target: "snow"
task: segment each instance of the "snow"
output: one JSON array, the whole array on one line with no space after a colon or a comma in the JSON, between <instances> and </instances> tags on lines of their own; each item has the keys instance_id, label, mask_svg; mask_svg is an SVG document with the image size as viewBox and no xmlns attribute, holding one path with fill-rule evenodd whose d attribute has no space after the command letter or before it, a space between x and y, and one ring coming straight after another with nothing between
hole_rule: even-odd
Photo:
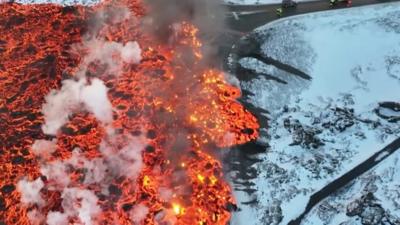
<instances>
[{"instance_id":1,"label":"snow","mask_svg":"<svg viewBox=\"0 0 400 225\"><path fill-rule=\"evenodd\" d=\"M268 80L261 75L256 80L240 82L243 89L253 92L254 96L247 100L255 106L269 110L270 124L264 137L271 146L267 153L257 156L263 161L254 165L258 172L257 177L253 180L255 193L246 197L237 190L235 194L241 203L255 198L259 201L254 205L238 204L241 209L239 215L246 216L247 210L253 219L240 218L236 219L238 215L233 216L234 224L286 224L297 216L303 210L312 194L333 180L351 169L400 136L400 122L391 123L379 117L374 111L380 102L400 102L400 76L399 72L400 42L400 3L393 3L303 15L279 20L261 27L256 32L258 38L263 39L261 46L261 53L306 72L312 77L311 82L277 68L273 65L267 65L255 58L241 58L239 61L243 67L250 68L258 73L264 73L272 75L287 82L288 84L279 83L273 80ZM315 216L305 224L339 224L338 220L347 221L349 217L342 213L335 217L337 222L327 223L328 219ZM313 139L311 147L308 142L295 142L305 137ZM280 210L268 210L272 205ZM254 217L254 208L257 212Z\"/></svg>"},{"instance_id":2,"label":"snow","mask_svg":"<svg viewBox=\"0 0 400 225\"><path fill-rule=\"evenodd\" d=\"M391 117L400 117L400 111L395 111L390 109L384 108L382 109L380 109L380 113L386 116Z\"/></svg>"},{"instance_id":3,"label":"snow","mask_svg":"<svg viewBox=\"0 0 400 225\"><path fill-rule=\"evenodd\" d=\"M280 224L285 224L289 223L291 218L295 218L301 215L301 213L305 210L305 206L306 206L309 199L309 197L305 195L301 194L300 194L291 199L289 202L285 202L281 204L282 211L282 215L284 215L283 219Z\"/></svg>"},{"instance_id":4,"label":"snow","mask_svg":"<svg viewBox=\"0 0 400 225\"><path fill-rule=\"evenodd\" d=\"M385 215L382 221L391 221L387 224L400 224L400 212L399 203L400 195L397 188L400 186L400 172L399 168L400 152L396 152L375 168L358 179L348 188L335 195L328 198L313 210L305 219L303 224L316 224L315 221L321 221L320 215L321 207L322 205L329 206L330 210L325 210L325 215L329 214L330 218L323 223L334 225L342 223L347 224L360 224L359 220L365 220L366 215L354 216L346 216L350 204L353 204L363 198L368 193L373 193L374 198L377 199L372 204L387 210L386 211L387 215ZM372 216L378 216L376 213Z\"/></svg>"},{"instance_id":5,"label":"snow","mask_svg":"<svg viewBox=\"0 0 400 225\"><path fill-rule=\"evenodd\" d=\"M381 153L376 157L375 161L379 161L390 154L389 153L388 151L385 151Z\"/></svg>"}]
</instances>

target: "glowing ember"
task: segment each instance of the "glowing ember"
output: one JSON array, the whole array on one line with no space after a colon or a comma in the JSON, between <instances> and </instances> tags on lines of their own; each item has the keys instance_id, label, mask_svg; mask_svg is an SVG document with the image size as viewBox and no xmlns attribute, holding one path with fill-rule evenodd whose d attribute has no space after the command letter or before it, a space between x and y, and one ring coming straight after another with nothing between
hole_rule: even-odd
<instances>
[{"instance_id":1,"label":"glowing ember","mask_svg":"<svg viewBox=\"0 0 400 225\"><path fill-rule=\"evenodd\" d=\"M123 3L106 2L91 8L79 6L63 7L48 4L36 5L0 4L0 114L0 186L2 190L0 201L0 221L11 224L75 224L227 224L230 218L229 208L234 202L229 185L224 181L220 162L210 154L219 147L226 147L254 140L258 135L258 121L236 101L241 91L227 83L222 72L202 66L201 42L197 37L198 29L184 20L176 29L174 44L162 44L143 31L141 19L146 12L139 1L127 1ZM49 122L48 114L42 113L48 108L52 114L57 107L67 112L64 123L55 127L55 135L44 134L41 127ZM96 86L98 91L107 86L107 98L98 105L99 93L92 94ZM108 99L113 109L112 121L107 115L107 104ZM61 97L66 101L50 104L50 99ZM140 57L131 52L139 46L142 50ZM68 94L77 87L77 99ZM30 193L26 193L26 187L30 187Z\"/></svg>"}]
</instances>

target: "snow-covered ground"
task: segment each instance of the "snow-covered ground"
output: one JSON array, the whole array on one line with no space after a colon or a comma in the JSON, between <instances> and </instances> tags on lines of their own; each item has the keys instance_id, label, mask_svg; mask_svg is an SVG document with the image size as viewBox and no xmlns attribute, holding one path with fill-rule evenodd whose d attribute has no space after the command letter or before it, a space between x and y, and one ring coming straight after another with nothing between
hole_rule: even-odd
<instances>
[{"instance_id":1,"label":"snow-covered ground","mask_svg":"<svg viewBox=\"0 0 400 225\"><path fill-rule=\"evenodd\" d=\"M343 190L327 199L317 206L304 220L304 224L328 224L337 225L342 224L344 225L369 224L373 225L378 224L392 224L396 225L400 224L400 152L396 152L385 160L385 163L379 165L373 170L367 173Z\"/></svg>"},{"instance_id":2,"label":"snow-covered ground","mask_svg":"<svg viewBox=\"0 0 400 225\"><path fill-rule=\"evenodd\" d=\"M239 202L255 201L255 204L238 204L241 210L233 216L232 225L286 224L300 214L304 209L311 195L400 136L400 121L398 105L400 101L400 3L387 4L304 15L280 20L259 28L253 35L262 42L260 51L262 55L270 57L301 70L311 76L312 80L304 79L250 57L243 57L239 61L242 66L256 72L271 75L287 83L278 82L261 75L250 81L241 82L242 89L253 92L255 96L249 96L248 102L269 111L270 124L268 130L264 130L263 139L271 146L266 153L257 156L262 161L253 165L258 172L251 189L256 191L249 195L241 191L235 191ZM375 221L389 221L393 224L400 224L400 165L399 160L400 154L396 153L344 190L325 201L309 214L302 223L307 225L328 224L380 224ZM349 214L350 207L356 207L354 202L359 203L361 212ZM238 179L233 170L232 175L234 181ZM233 182L236 188L240 189L237 182ZM386 107L393 104L397 107Z\"/></svg>"}]
</instances>

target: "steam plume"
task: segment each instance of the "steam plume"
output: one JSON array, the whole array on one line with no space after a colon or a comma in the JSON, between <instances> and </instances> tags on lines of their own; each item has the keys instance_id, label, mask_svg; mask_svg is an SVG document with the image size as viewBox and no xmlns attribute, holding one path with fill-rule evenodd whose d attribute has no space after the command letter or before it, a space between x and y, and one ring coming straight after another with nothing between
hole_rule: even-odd
<instances>
[{"instance_id":1,"label":"steam plume","mask_svg":"<svg viewBox=\"0 0 400 225\"><path fill-rule=\"evenodd\" d=\"M77 218L84 225L96 224L96 216L102 211L98 205L98 197L89 187L94 185L100 188L105 196L109 195L107 188L115 178L126 177L134 182L142 168L141 152L145 145L145 141L139 137L122 137L127 143L121 146L117 136L112 132L107 133L99 147L101 157L89 159L77 148L73 150L70 158L59 160L52 160L52 155L57 149L57 139L49 140L36 140L31 148L33 153L37 156L40 164L40 173L45 178L45 182L40 178L30 182L26 177L19 181L17 187L21 195L21 202L26 205L36 207L28 212L28 217L33 224L68 225L70 218ZM72 115L83 110L92 113L101 123L106 128L112 128L113 116L113 108L107 94L108 90L104 83L100 78L103 74L95 74L88 78L89 67L93 62L105 66L107 75L118 76L122 71L124 64L138 64L141 59L141 50L137 42L120 43L107 40L98 35L99 30L105 25L117 23L128 18L130 14L126 7L99 12L95 17L99 20L91 24L93 29L88 34L82 43L73 46L72 50L79 54L83 52L86 53L76 71L73 79L64 80L60 90L53 90L46 96L42 111L44 118L42 129L45 134L57 135L60 128L67 123ZM41 193L44 189L60 192L62 200L61 205L62 211L52 211L45 215L40 212L46 205ZM137 205L131 213L132 221L142 221L149 209L142 205ZM84 180L78 183L69 177L72 171L84 171Z\"/></svg>"},{"instance_id":2,"label":"steam plume","mask_svg":"<svg viewBox=\"0 0 400 225\"><path fill-rule=\"evenodd\" d=\"M199 28L201 37L203 44L202 50L205 55L205 60L216 55L218 46L217 39L222 33L226 31L225 16L225 8L220 0L144 0L150 7L150 13L147 19L146 28L148 29L163 41L166 42L171 41L174 34L174 27L183 21L189 22Z\"/></svg>"}]
</instances>

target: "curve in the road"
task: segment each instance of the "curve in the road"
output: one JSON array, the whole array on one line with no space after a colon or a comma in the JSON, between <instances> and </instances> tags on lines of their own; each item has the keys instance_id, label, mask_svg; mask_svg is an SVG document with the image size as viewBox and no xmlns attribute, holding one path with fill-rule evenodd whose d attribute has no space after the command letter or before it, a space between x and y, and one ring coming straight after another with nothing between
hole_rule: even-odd
<instances>
[{"instance_id":1,"label":"curve in the road","mask_svg":"<svg viewBox=\"0 0 400 225\"><path fill-rule=\"evenodd\" d=\"M318 1L302 2L298 3L297 7L284 9L282 16L278 17L276 14L276 9L280 7L280 4L260 5L226 5L228 12L233 13L231 12L239 13L237 19L235 16L231 15L227 18L227 22L231 29L245 33L250 32L256 28L269 22L279 19L279 18L308 13L321 11L332 10L336 9L347 8L346 4L340 3L334 6L330 6L329 0L320 0ZM364 6L367 5L383 3L396 2L400 1L400 0L352 0L352 7Z\"/></svg>"}]
</instances>

